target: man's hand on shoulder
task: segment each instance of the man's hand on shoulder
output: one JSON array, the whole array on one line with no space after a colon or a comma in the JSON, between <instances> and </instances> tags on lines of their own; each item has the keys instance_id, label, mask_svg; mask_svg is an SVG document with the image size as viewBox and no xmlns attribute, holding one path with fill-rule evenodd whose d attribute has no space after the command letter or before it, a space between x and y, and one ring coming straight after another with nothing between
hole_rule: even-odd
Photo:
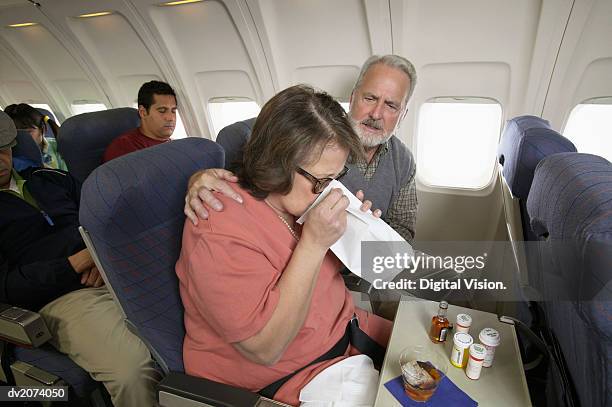
<instances>
[{"instance_id":1,"label":"man's hand on shoulder","mask_svg":"<svg viewBox=\"0 0 612 407\"><path fill-rule=\"evenodd\" d=\"M207 169L201 170L192 175L189 181L187 193L185 199L184 213L190 219L194 225L198 225L198 217L204 219L208 219L208 212L207 207L219 212L223 210L223 204L214 196L213 191L219 192L226 196L231 198L242 204L242 197L232 187L229 182L234 183L238 181L237 177L231 172L223 169Z\"/></svg>"}]
</instances>

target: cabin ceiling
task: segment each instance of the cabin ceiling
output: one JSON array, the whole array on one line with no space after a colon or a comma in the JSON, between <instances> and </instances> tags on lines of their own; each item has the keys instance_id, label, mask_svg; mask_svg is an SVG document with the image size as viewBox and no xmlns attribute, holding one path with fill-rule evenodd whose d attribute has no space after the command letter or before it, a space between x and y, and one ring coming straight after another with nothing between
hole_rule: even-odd
<instances>
[{"instance_id":1,"label":"cabin ceiling","mask_svg":"<svg viewBox=\"0 0 612 407\"><path fill-rule=\"evenodd\" d=\"M372 54L397 53L413 61L420 78L400 138L414 146L413 134L419 105L436 96L475 96L495 99L502 105L504 120L520 114L544 115L559 129L574 105L588 98L612 95L612 1L602 0L429 0L209 0L177 6L162 6L160 0L38 0L39 7L26 0L0 0L0 105L18 102L47 103L61 119L71 115L71 103L98 102L110 107L132 106L141 83L153 79L167 80L177 90L182 119L190 135L212 138L212 126L207 106L212 99L249 98L261 105L279 90L296 83L308 83L326 90L342 101L348 101L352 85L364 60ZM78 18L83 14L108 11L112 14L90 18ZM37 25L15 28L8 25L27 22Z\"/></svg>"}]
</instances>

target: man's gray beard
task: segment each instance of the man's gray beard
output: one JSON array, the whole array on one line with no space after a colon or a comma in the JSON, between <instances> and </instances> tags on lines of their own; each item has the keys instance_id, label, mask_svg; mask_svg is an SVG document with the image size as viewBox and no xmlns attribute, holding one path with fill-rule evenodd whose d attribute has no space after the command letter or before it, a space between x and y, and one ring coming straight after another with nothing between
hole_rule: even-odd
<instances>
[{"instance_id":1,"label":"man's gray beard","mask_svg":"<svg viewBox=\"0 0 612 407\"><path fill-rule=\"evenodd\" d=\"M364 130L360 127L360 123L349 117L352 127L355 132L359 137L364 148L373 148L385 143L392 137L393 133L387 134L382 137L376 136L378 135L369 134Z\"/></svg>"}]
</instances>

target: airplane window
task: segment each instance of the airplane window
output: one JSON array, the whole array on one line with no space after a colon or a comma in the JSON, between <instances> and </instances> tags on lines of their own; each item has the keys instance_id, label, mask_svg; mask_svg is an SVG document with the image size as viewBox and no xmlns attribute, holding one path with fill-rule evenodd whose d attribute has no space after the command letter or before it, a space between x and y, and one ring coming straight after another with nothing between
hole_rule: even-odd
<instances>
[{"instance_id":1,"label":"airplane window","mask_svg":"<svg viewBox=\"0 0 612 407\"><path fill-rule=\"evenodd\" d=\"M86 102L84 103L75 103L71 104L71 110L74 115L104 110L108 108L103 104L95 102Z\"/></svg>"},{"instance_id":2,"label":"airplane window","mask_svg":"<svg viewBox=\"0 0 612 407\"><path fill-rule=\"evenodd\" d=\"M172 138L173 140L182 139L188 137L183 123L180 114L178 110L177 112L176 124L175 129Z\"/></svg>"},{"instance_id":3,"label":"airplane window","mask_svg":"<svg viewBox=\"0 0 612 407\"><path fill-rule=\"evenodd\" d=\"M260 107L256 102L246 99L213 99L208 104L209 111L212 121L215 139L221 129L238 121L244 120L255 117L260 113Z\"/></svg>"},{"instance_id":4,"label":"airplane window","mask_svg":"<svg viewBox=\"0 0 612 407\"><path fill-rule=\"evenodd\" d=\"M589 100L575 106L571 112L563 132L564 136L571 140L576 145L578 152L595 154L603 157L612 162L612 133L612 98L599 98Z\"/></svg>"},{"instance_id":5,"label":"airplane window","mask_svg":"<svg viewBox=\"0 0 612 407\"><path fill-rule=\"evenodd\" d=\"M417 136L417 175L422 182L431 186L470 189L480 189L486 187L493 178L496 150L500 134L502 113L501 105L492 99L473 98L436 98L424 103L420 109Z\"/></svg>"}]
</instances>

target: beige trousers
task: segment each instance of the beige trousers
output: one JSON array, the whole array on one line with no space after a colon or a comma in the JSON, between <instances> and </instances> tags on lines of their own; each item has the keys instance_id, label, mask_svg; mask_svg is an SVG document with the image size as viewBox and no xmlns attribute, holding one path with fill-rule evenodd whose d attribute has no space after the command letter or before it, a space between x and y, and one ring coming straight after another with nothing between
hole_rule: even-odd
<instances>
[{"instance_id":1,"label":"beige trousers","mask_svg":"<svg viewBox=\"0 0 612 407\"><path fill-rule=\"evenodd\" d=\"M77 364L90 374L93 379L103 383L110 395L115 407L155 406L155 385L160 379L158 372L153 368L153 364L149 351L141 340L127 329L119 308L106 288L100 288L87 288L71 292L44 306L40 311L53 337L51 344L61 352L66 354Z\"/></svg>"}]
</instances>

